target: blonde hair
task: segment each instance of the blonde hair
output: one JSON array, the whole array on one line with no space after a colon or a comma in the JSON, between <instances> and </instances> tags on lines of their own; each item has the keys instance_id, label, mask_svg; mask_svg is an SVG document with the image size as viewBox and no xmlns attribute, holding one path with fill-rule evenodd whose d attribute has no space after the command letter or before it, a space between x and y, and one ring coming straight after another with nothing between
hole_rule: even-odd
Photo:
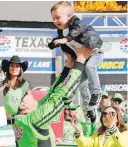
<instances>
[{"instance_id":1,"label":"blonde hair","mask_svg":"<svg viewBox=\"0 0 128 147\"><path fill-rule=\"evenodd\" d=\"M66 9L66 13L67 12L72 15L73 15L73 8L69 2L65 1L61 1L52 6L51 10L51 14L54 10L55 11L60 8L65 8Z\"/></svg>"}]
</instances>

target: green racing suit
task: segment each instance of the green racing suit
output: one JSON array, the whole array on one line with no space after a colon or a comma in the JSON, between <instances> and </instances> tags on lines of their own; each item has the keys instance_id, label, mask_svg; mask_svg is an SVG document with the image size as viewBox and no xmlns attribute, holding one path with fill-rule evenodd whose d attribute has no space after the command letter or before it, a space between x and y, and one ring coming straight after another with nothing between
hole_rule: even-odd
<instances>
[{"instance_id":1,"label":"green racing suit","mask_svg":"<svg viewBox=\"0 0 128 147\"><path fill-rule=\"evenodd\" d=\"M59 85L54 88L54 87L56 83L59 79L59 76L56 80L53 85L50 89L48 93L39 103L37 109L25 115L17 115L14 117L15 121L15 123L18 127L22 128L24 134L26 134L29 132L30 135L29 138L34 139L33 142L31 140L31 144L30 146L29 140L23 137L21 143L19 139L20 145L20 147L39 147L39 141L44 141L49 139L49 132L50 124L55 121L58 121L60 117L62 110L64 109L65 103L68 104L66 103L72 100L68 100L74 91L76 91L76 89L79 85L80 80L83 69L83 64L79 62L76 62L76 64L73 69L70 70L69 73L65 79ZM37 138L37 142L35 142L35 139L30 137L33 136L34 136ZM44 146L47 147L47 144Z\"/></svg>"}]
</instances>

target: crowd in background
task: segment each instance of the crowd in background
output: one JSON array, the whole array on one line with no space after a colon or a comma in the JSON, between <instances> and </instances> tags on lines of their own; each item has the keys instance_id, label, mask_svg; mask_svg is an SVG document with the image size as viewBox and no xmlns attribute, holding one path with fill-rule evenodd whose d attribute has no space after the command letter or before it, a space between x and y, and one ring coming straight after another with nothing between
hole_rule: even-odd
<instances>
[{"instance_id":1,"label":"crowd in background","mask_svg":"<svg viewBox=\"0 0 128 147\"><path fill-rule=\"evenodd\" d=\"M124 147L128 142L127 138L128 134L128 114L127 103L123 104L125 101L123 95L120 93L115 93L111 98L105 90L101 93L99 77L97 70L102 61L103 51L100 49L103 43L102 40L91 25L85 25L78 17L73 15L73 10L70 3L66 2L60 2L51 8L51 13L54 23L58 29L58 37L53 39L51 43L49 43L49 48L53 49L60 45L61 45L62 50L67 57L67 62L62 72L56 79L54 83L50 88L47 95L38 102L34 100L34 99L27 89L31 89L29 82L22 77L28 66L28 61L22 62L18 56L13 56L10 60L3 60L0 72L0 76L2 91L4 98L3 100L7 115L15 116L8 123L18 127L18 129L16 137L17 147L27 147L32 145L35 147L55 147L55 137L52 131L50 124L54 121L56 116L59 117L64 108L64 132L63 139L67 140L71 139L76 141L78 147L101 147L101 145L108 147ZM79 87L84 106L88 105L84 109L80 106L72 102L72 98L74 97L77 87ZM3 74L6 73L6 76Z\"/></svg>"},{"instance_id":2,"label":"crowd in background","mask_svg":"<svg viewBox=\"0 0 128 147\"><path fill-rule=\"evenodd\" d=\"M67 140L74 140L73 133L74 135L75 129L76 128L74 128L71 120L73 119L77 123L79 127L81 132L83 132L84 136L85 136L89 137L94 135L95 131L102 125L100 120L102 115L102 114L107 107L118 108L122 117L123 118L126 125L128 125L128 106L127 99L124 99L123 95L120 93L115 93L112 97L110 96L109 95L107 91L103 91L102 93L102 97L98 107L97 120L96 119L95 123L91 123L90 119L87 115L86 110L81 107L81 106L74 103L73 102L71 103L70 104L68 108L65 108L64 113L64 134L62 138L62 139L66 141ZM2 82L5 77L4 72L0 68L0 79ZM23 71L27 70L23 67L24 70ZM10 109L9 112L10 113L12 113ZM23 104L22 107L24 106ZM10 86L12 86L11 84ZM11 69L10 70L11 72Z\"/></svg>"},{"instance_id":3,"label":"crowd in background","mask_svg":"<svg viewBox=\"0 0 128 147\"><path fill-rule=\"evenodd\" d=\"M63 139L65 140L67 139L71 140L72 137L73 139L74 128L72 127L71 120L70 121L72 114L74 118L75 116L78 123L85 136L92 136L97 129L101 126L100 120L101 114L104 110L105 108L109 106L116 107L119 109L125 122L127 125L128 127L128 104L127 99L126 101L121 93L115 93L112 97L110 96L109 95L107 91L103 91L102 93L102 97L98 107L97 119L95 123L91 123L91 122L87 115L86 114L86 110L83 110L81 106L80 108L80 105L77 105L73 103L71 104L69 110L65 109L64 113L65 119L65 130Z\"/></svg>"}]
</instances>

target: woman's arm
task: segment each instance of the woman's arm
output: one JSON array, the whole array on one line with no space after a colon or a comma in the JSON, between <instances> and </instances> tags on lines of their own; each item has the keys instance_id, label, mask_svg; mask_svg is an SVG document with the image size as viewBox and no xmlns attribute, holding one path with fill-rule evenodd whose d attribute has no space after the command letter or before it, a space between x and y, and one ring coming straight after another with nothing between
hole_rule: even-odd
<instances>
[{"instance_id":1,"label":"woman's arm","mask_svg":"<svg viewBox=\"0 0 128 147\"><path fill-rule=\"evenodd\" d=\"M73 136L78 146L79 147L94 147L94 140L96 133L91 137L85 137L82 132L81 132L79 127L75 120L74 121L72 116L71 118L71 120L73 127L74 125L75 131L74 136Z\"/></svg>"},{"instance_id":2,"label":"woman's arm","mask_svg":"<svg viewBox=\"0 0 128 147\"><path fill-rule=\"evenodd\" d=\"M77 143L78 147L94 147L94 136L90 137L86 137L81 133L80 132L80 136L77 136L75 133L74 136L75 142Z\"/></svg>"},{"instance_id":3,"label":"woman's arm","mask_svg":"<svg viewBox=\"0 0 128 147\"><path fill-rule=\"evenodd\" d=\"M113 140L116 145L116 147L126 147L127 144L128 146L128 131L126 131L122 133L119 132L121 131L117 130L119 129L115 127L117 126L112 126L114 127L109 128L109 131Z\"/></svg>"}]
</instances>

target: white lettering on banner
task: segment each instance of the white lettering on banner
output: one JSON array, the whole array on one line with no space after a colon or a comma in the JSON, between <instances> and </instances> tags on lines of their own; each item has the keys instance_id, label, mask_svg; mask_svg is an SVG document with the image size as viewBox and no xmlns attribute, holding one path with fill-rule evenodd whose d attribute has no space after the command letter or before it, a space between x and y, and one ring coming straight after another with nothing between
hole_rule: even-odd
<instances>
[{"instance_id":1,"label":"white lettering on banner","mask_svg":"<svg viewBox=\"0 0 128 147\"><path fill-rule=\"evenodd\" d=\"M18 52L31 52L29 53L34 52L35 52L39 53L37 52L42 53L44 52L51 53L51 50L47 49L41 49L27 48L26 49L20 48L16 48L15 51Z\"/></svg>"},{"instance_id":2,"label":"white lettering on banner","mask_svg":"<svg viewBox=\"0 0 128 147\"><path fill-rule=\"evenodd\" d=\"M42 37L26 36L20 37L22 36L19 36L15 37L16 44L15 51L17 55L19 52L21 57L22 55L25 56L38 57L36 56L41 57L51 57L55 56L55 50L53 51L48 48L48 44L50 41L51 43L52 37Z\"/></svg>"},{"instance_id":3,"label":"white lettering on banner","mask_svg":"<svg viewBox=\"0 0 128 147\"><path fill-rule=\"evenodd\" d=\"M29 49L17 48L14 50L17 52L29 52Z\"/></svg>"},{"instance_id":4,"label":"white lettering on banner","mask_svg":"<svg viewBox=\"0 0 128 147\"><path fill-rule=\"evenodd\" d=\"M31 65L32 65L33 61L28 61L29 68Z\"/></svg>"},{"instance_id":5,"label":"white lettering on banner","mask_svg":"<svg viewBox=\"0 0 128 147\"><path fill-rule=\"evenodd\" d=\"M126 84L109 84L107 85L107 84L103 86L105 86L103 90L106 91L128 91L128 85Z\"/></svg>"},{"instance_id":6,"label":"white lettering on banner","mask_svg":"<svg viewBox=\"0 0 128 147\"><path fill-rule=\"evenodd\" d=\"M51 52L51 50L47 49L33 49L33 48L29 51L32 52Z\"/></svg>"},{"instance_id":7,"label":"white lettering on banner","mask_svg":"<svg viewBox=\"0 0 128 147\"><path fill-rule=\"evenodd\" d=\"M50 41L51 43L52 38L50 37L15 37L16 41L16 47L18 47L22 46L24 48L37 48L42 47L40 48L44 47L47 47L47 45Z\"/></svg>"},{"instance_id":8,"label":"white lettering on banner","mask_svg":"<svg viewBox=\"0 0 128 147\"><path fill-rule=\"evenodd\" d=\"M49 68L51 63L52 62L40 62L42 61L38 62L35 61L33 67L44 67Z\"/></svg>"}]
</instances>

